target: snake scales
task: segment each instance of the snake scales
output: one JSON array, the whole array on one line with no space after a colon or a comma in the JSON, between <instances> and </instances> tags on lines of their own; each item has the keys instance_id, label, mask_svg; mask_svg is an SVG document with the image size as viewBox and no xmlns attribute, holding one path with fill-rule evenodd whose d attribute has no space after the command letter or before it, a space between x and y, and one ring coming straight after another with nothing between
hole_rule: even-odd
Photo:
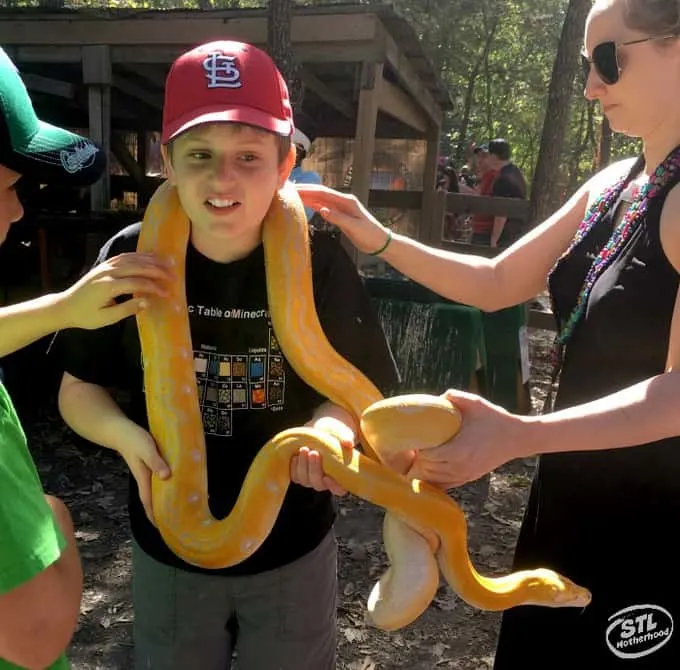
<instances>
[{"instance_id":1,"label":"snake scales","mask_svg":"<svg viewBox=\"0 0 680 670\"><path fill-rule=\"evenodd\" d=\"M300 200L293 186L288 183L274 198L263 226L268 298L273 328L284 354L297 374L326 398L348 410L360 423L360 439L364 453L343 451L334 437L322 431L301 427L282 431L264 445L250 468L235 507L225 519L216 520L208 508L205 440L193 366L192 344L186 300L184 266L191 225L173 188L167 181L156 190L145 212L137 250L155 253L174 264L175 278L168 298L150 298L150 306L137 316L144 366L144 379L150 431L173 474L168 480L152 479L152 502L157 525L167 545L186 562L211 569L233 566L254 553L272 530L289 484L289 461L302 445L322 453L324 471L351 493L386 509L383 538L390 565L368 598L368 611L373 624L389 631L414 621L430 604L439 585L440 571L452 589L470 605L487 610L501 610L524 604L581 607L590 603L590 592L549 569L522 571L499 577L484 577L477 572L468 556L466 519L458 505L447 494L419 480L409 480L382 462L405 450L437 446L454 436L461 426L461 414L442 398L426 395L407 395L385 400L376 386L332 349L320 326L314 305L307 221Z\"/></svg>"}]
</instances>

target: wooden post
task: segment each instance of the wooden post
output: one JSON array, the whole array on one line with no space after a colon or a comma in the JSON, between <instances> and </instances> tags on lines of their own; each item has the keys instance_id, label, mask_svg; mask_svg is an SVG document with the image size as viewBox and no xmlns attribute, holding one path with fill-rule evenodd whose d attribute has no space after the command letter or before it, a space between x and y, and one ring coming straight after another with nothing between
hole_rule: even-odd
<instances>
[{"instance_id":1,"label":"wooden post","mask_svg":"<svg viewBox=\"0 0 680 670\"><path fill-rule=\"evenodd\" d=\"M441 234L443 223L443 215L440 220L436 220L436 188L440 135L441 130L439 125L429 121L427 135L427 144L422 185L423 193L421 211L421 217L418 238L421 242L439 247L441 243Z\"/></svg>"},{"instance_id":2,"label":"wooden post","mask_svg":"<svg viewBox=\"0 0 680 670\"><path fill-rule=\"evenodd\" d=\"M142 173L143 182L138 191L137 205L138 209L144 209L148 203L149 197L146 186L146 176L148 167L147 158L147 133L145 129L139 129L136 134L137 136L137 161Z\"/></svg>"},{"instance_id":3,"label":"wooden post","mask_svg":"<svg viewBox=\"0 0 680 670\"><path fill-rule=\"evenodd\" d=\"M375 139L380 91L383 74L383 62L364 62L362 66L357 118L353 151L352 176L351 190L362 203L367 207L371 183L371 178L375 145ZM356 264L360 267L365 256L359 252L348 241L343 238L343 243Z\"/></svg>"},{"instance_id":4,"label":"wooden post","mask_svg":"<svg viewBox=\"0 0 680 670\"><path fill-rule=\"evenodd\" d=\"M108 45L95 45L82 47L83 82L88 88L89 134L92 139L101 145L108 159L110 152L111 104L110 92L112 79L110 51ZM90 190L92 211L99 211L109 209L110 205L110 177L108 169L105 174Z\"/></svg>"}]
</instances>

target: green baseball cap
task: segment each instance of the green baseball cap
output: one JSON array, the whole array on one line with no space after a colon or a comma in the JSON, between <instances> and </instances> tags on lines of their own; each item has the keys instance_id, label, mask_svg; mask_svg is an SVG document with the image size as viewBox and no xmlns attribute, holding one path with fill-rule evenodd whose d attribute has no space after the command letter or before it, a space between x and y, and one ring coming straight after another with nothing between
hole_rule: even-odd
<instances>
[{"instance_id":1,"label":"green baseball cap","mask_svg":"<svg viewBox=\"0 0 680 670\"><path fill-rule=\"evenodd\" d=\"M0 163L28 178L47 184L61 183L73 186L87 186L97 181L102 175L107 166L106 155L99 146L87 138L41 121L37 116L25 85L16 67L4 50L0 47Z\"/></svg>"}]
</instances>

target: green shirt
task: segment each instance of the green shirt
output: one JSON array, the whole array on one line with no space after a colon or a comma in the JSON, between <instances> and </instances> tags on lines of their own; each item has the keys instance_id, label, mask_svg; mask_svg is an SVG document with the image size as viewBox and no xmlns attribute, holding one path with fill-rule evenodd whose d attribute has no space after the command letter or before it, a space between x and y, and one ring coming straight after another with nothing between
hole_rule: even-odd
<instances>
[{"instance_id":1,"label":"green shirt","mask_svg":"<svg viewBox=\"0 0 680 670\"><path fill-rule=\"evenodd\" d=\"M0 595L8 592L33 578L57 560L66 546L66 542L45 499L38 473L28 448L25 435L5 387L0 382ZM48 670L68 670L69 663L63 654ZM17 666L0 658L0 670L16 670Z\"/></svg>"}]
</instances>

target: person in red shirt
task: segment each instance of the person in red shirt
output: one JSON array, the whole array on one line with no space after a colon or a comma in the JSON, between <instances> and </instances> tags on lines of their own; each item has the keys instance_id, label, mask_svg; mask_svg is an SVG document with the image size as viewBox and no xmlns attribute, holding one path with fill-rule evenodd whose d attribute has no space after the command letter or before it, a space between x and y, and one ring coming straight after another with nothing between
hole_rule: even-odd
<instances>
[{"instance_id":1,"label":"person in red shirt","mask_svg":"<svg viewBox=\"0 0 680 670\"><path fill-rule=\"evenodd\" d=\"M490 154L486 145L482 145L474 149L475 168L480 182L475 187L478 195L484 196L491 196L494 183L498 175L498 170L492 167L490 160ZM472 218L472 225L473 233L471 243L477 245L490 246L494 220L494 216L481 215L475 214Z\"/></svg>"}]
</instances>

